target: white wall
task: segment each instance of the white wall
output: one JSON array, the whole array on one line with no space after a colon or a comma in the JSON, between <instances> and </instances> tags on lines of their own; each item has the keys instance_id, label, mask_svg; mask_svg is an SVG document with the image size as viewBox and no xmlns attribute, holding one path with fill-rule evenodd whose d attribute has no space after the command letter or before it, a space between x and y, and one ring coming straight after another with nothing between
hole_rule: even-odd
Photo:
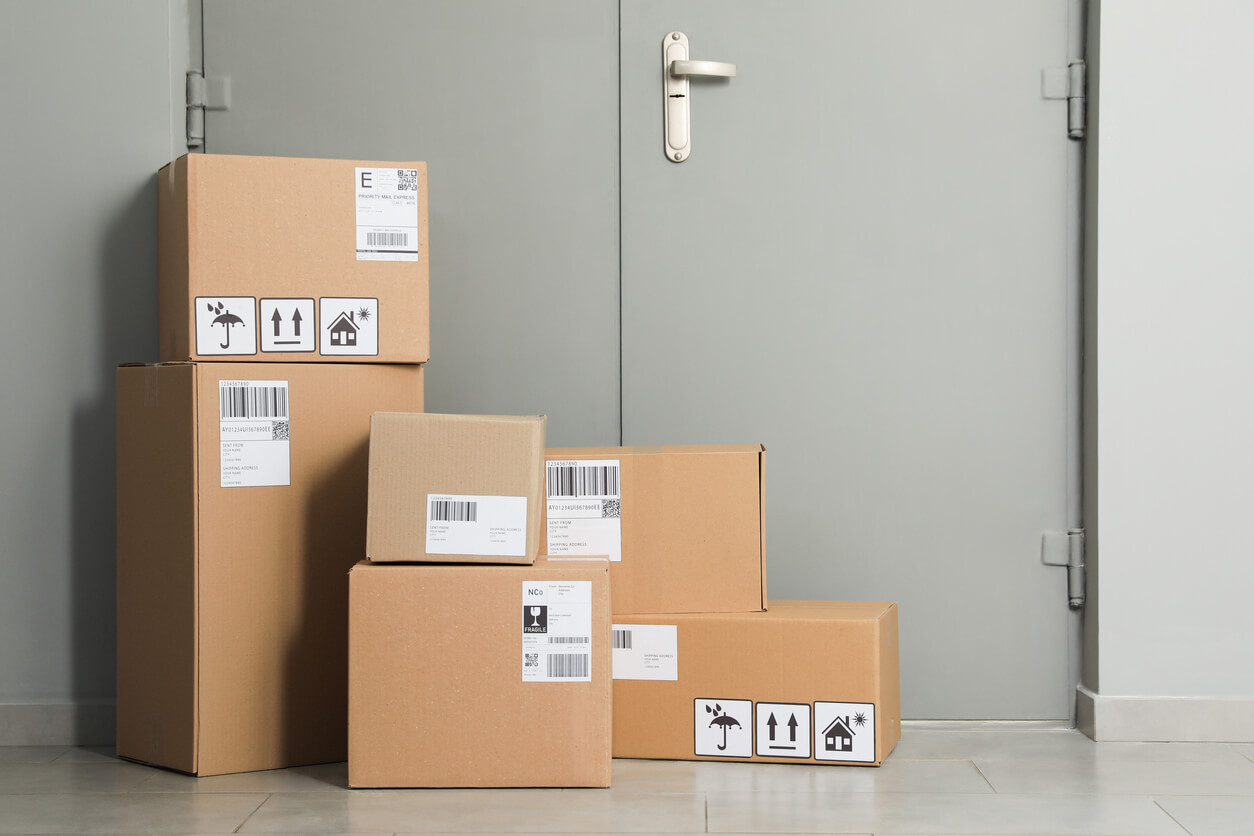
<instances>
[{"instance_id":1,"label":"white wall","mask_svg":"<svg viewBox=\"0 0 1254 836\"><path fill-rule=\"evenodd\" d=\"M1096 341L1090 392L1096 394L1095 501L1100 518L1097 567L1101 599L1095 658L1087 666L1080 716L1099 739L1250 739L1254 732L1254 610L1249 601L1254 585L1254 317L1254 73L1254 4L1241 0L1103 0L1100 8L1099 141L1088 159L1096 179L1094 240Z\"/></svg>"}]
</instances>

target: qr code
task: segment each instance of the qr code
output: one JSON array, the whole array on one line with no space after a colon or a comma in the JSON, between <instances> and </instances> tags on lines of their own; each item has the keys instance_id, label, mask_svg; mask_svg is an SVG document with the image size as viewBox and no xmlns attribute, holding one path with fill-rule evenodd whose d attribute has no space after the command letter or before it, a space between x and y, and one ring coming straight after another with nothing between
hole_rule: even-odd
<instances>
[{"instance_id":1,"label":"qr code","mask_svg":"<svg viewBox=\"0 0 1254 836\"><path fill-rule=\"evenodd\" d=\"M290 440L290 422L286 421L276 421L272 423L272 440L279 440L286 441Z\"/></svg>"},{"instance_id":2,"label":"qr code","mask_svg":"<svg viewBox=\"0 0 1254 836\"><path fill-rule=\"evenodd\" d=\"M397 169L398 182L397 191L417 191L417 169L411 169L409 170Z\"/></svg>"},{"instance_id":3,"label":"qr code","mask_svg":"<svg viewBox=\"0 0 1254 836\"><path fill-rule=\"evenodd\" d=\"M537 653L524 653L525 660L524 663L524 667L539 667L538 659L540 655Z\"/></svg>"},{"instance_id":4,"label":"qr code","mask_svg":"<svg viewBox=\"0 0 1254 836\"><path fill-rule=\"evenodd\" d=\"M621 500L617 499L605 499L602 504L602 518L621 518Z\"/></svg>"}]
</instances>

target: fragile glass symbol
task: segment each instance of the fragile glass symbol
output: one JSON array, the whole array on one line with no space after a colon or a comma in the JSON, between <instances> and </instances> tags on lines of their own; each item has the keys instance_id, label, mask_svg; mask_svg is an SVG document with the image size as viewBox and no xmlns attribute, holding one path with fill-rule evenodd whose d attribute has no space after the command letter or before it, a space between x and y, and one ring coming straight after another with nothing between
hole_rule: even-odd
<instances>
[{"instance_id":1,"label":"fragile glass symbol","mask_svg":"<svg viewBox=\"0 0 1254 836\"><path fill-rule=\"evenodd\" d=\"M539 624L538 618L541 612L541 608L537 606L532 606L530 609L530 613L533 618L533 623L531 626L538 629L540 625Z\"/></svg>"}]
</instances>

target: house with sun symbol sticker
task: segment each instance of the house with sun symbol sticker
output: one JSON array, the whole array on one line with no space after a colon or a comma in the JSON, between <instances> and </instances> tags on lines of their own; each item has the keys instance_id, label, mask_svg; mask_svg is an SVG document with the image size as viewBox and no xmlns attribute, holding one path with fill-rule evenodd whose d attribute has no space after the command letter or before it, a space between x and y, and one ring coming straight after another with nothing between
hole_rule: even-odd
<instances>
[{"instance_id":1,"label":"house with sun symbol sticker","mask_svg":"<svg viewBox=\"0 0 1254 836\"><path fill-rule=\"evenodd\" d=\"M853 748L853 739L856 734L853 728L854 725L861 726L865 724L867 718L862 714L858 714L851 724L849 716L835 718L823 731L825 750L832 752L851 752Z\"/></svg>"},{"instance_id":2,"label":"house with sun symbol sticker","mask_svg":"<svg viewBox=\"0 0 1254 836\"><path fill-rule=\"evenodd\" d=\"M354 318L354 311L342 312L329 326L331 345L343 347L356 346L359 327ZM368 308L362 308L358 313L364 321L368 319L370 312Z\"/></svg>"}]
</instances>

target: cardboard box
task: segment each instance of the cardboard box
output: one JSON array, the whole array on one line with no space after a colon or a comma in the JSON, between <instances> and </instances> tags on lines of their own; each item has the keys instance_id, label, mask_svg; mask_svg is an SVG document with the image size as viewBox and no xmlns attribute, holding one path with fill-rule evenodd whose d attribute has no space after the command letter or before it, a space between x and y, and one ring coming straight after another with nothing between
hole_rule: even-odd
<instances>
[{"instance_id":1,"label":"cardboard box","mask_svg":"<svg viewBox=\"0 0 1254 836\"><path fill-rule=\"evenodd\" d=\"M772 601L767 612L739 614L616 615L614 621L614 753L616 757L686 760L728 760L818 764L881 765L900 738L900 699L896 605L892 603L796 602Z\"/></svg>"},{"instance_id":2,"label":"cardboard box","mask_svg":"<svg viewBox=\"0 0 1254 836\"><path fill-rule=\"evenodd\" d=\"M764 497L765 449L760 445L705 446L558 448L546 451L546 509L543 523L549 555L609 554L613 562L611 572L614 613L727 612L761 611L766 605Z\"/></svg>"},{"instance_id":3,"label":"cardboard box","mask_svg":"<svg viewBox=\"0 0 1254 836\"><path fill-rule=\"evenodd\" d=\"M422 409L424 372L421 366L207 363L119 367L117 374L117 749L120 756L201 776L343 760L347 753L347 572L362 554L365 532L369 416L377 409Z\"/></svg>"},{"instance_id":4,"label":"cardboard box","mask_svg":"<svg viewBox=\"0 0 1254 836\"><path fill-rule=\"evenodd\" d=\"M189 154L167 165L159 173L159 280L160 360L194 360L292 362L422 363L429 359L429 278L427 172L423 162L380 162Z\"/></svg>"},{"instance_id":5,"label":"cardboard box","mask_svg":"<svg viewBox=\"0 0 1254 836\"><path fill-rule=\"evenodd\" d=\"M605 558L559 561L542 558L533 566L359 564L350 574L349 784L354 787L607 787L611 776L611 715L609 578Z\"/></svg>"},{"instance_id":6,"label":"cardboard box","mask_svg":"<svg viewBox=\"0 0 1254 836\"><path fill-rule=\"evenodd\" d=\"M371 431L367 556L375 562L533 563L538 555L545 417L396 414L378 414L372 418Z\"/></svg>"}]
</instances>

